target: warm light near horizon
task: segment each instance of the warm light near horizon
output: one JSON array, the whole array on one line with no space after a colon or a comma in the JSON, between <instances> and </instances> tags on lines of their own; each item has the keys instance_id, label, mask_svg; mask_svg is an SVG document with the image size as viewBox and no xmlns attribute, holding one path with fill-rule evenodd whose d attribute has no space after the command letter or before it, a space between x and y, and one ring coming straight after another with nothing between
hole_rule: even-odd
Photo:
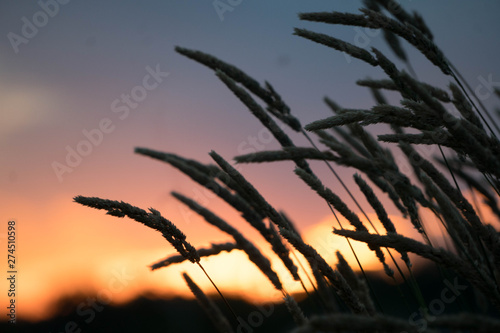
<instances>
[{"instance_id":1,"label":"warm light near horizon","mask_svg":"<svg viewBox=\"0 0 500 333\"><path fill-rule=\"evenodd\" d=\"M43 213L44 219L39 225L31 227L30 233L20 230L19 258L22 258L18 284L18 317L27 320L40 320L55 314L55 304L64 297L84 296L88 301L95 299L102 304L127 302L141 295L157 295L162 298L181 297L192 298L191 294L180 274L185 270L207 294L215 293L214 288L196 265L185 263L153 271L147 266L169 254L174 254L174 249L156 233L126 218L118 221L100 211L79 207L65 199L54 200L52 207ZM280 301L282 296L240 250L202 259L202 264L221 290L228 296L242 298L254 302ZM335 252L340 251L355 271L359 269L345 238L333 235L332 228L336 223L331 216L303 231L304 240L315 248L333 266L337 261ZM304 291L299 283L293 280L290 274L265 241L260 239L253 241L271 261L274 269L280 277L288 293L295 293ZM351 241L365 271L381 271L381 265L365 243ZM20 201L12 206L15 211L24 212L20 219L26 221L34 221L41 216L31 211L23 211L24 202ZM393 217L394 221L402 232L414 238L409 222ZM127 234L125 240L117 236L117 226L134 227L133 235ZM151 247L137 246L130 243L139 238L151 239ZM301 275L308 289L313 290L302 270ZM305 259L295 251L303 266L307 267ZM84 302L79 305L83 312L89 305ZM204 248L211 240L207 239L204 244L194 244ZM6 303L6 297L2 294L2 304ZM342 219L343 226L348 226L348 222Z\"/></svg>"}]
</instances>

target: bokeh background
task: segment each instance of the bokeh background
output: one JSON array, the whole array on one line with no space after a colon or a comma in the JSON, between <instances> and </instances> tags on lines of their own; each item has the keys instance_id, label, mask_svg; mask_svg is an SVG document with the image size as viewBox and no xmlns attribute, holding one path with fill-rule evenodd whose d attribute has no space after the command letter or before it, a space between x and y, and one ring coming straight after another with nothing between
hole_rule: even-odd
<instances>
[{"instance_id":1,"label":"bokeh background","mask_svg":"<svg viewBox=\"0 0 500 333\"><path fill-rule=\"evenodd\" d=\"M394 57L385 45L381 35L367 30L302 22L296 17L298 12L332 10L354 12L361 6L361 1L242 1L220 16L211 1L72 1L52 7L53 14L35 31L22 27L40 16L43 5L51 1L0 1L0 203L0 264L2 278L6 273L6 243L7 221L15 220L17 224L17 318L36 321L53 316L56 302L63 296L87 294L114 303L122 303L146 294L162 297L190 296L179 272L188 271L201 286L210 291L209 283L196 267L184 264L153 272L147 266L175 251L159 234L127 219L119 219L74 203L72 199L75 195L95 196L128 202L142 208L154 207L184 231L192 245L201 246L229 240L226 236L190 213L169 194L175 190L192 197L222 215L269 253L269 247L228 207L168 165L134 154L134 147L145 147L175 153L209 163L208 151L214 150L227 159L254 149L273 149L279 146L269 140L261 125L217 78L210 70L174 52L175 45L204 51L238 66L260 82L270 81L303 124L330 115L322 100L325 95L348 108L367 108L374 104L369 91L355 85L355 80L366 77L385 78L380 70L325 47L292 35L293 27L303 27L333 35L366 48L376 47ZM435 35L436 42L475 89L485 80L500 81L499 45L498 40L500 3L491 1L400 1L405 8L419 10ZM345 242L330 235L332 222L326 205L293 174L293 163L278 163L271 165L243 165L240 170L272 204L288 213L308 240L330 259L337 248L345 249ZM280 296L240 252L206 260L206 269L225 293L255 301L279 300ZM121 97L142 84L149 67L169 74L127 114L113 111ZM66 156L86 140L84 132L97 130L105 118L111 129L78 160L69 167ZM444 86L449 81L423 57L406 48L420 79ZM380 266L362 244L359 250L366 270L379 270ZM321 164L313 164L329 186L340 188ZM2 310L8 301L6 280L1 278L0 303ZM338 169L347 184L353 185L350 170ZM32 35L25 39L13 39L14 34L23 37L23 30ZM411 231L407 222L401 220L400 229ZM305 144L303 139L290 133L298 145ZM483 102L490 106L496 99L488 96ZM272 261L278 272L284 272L279 262ZM289 281L290 291L301 289Z\"/></svg>"}]
</instances>

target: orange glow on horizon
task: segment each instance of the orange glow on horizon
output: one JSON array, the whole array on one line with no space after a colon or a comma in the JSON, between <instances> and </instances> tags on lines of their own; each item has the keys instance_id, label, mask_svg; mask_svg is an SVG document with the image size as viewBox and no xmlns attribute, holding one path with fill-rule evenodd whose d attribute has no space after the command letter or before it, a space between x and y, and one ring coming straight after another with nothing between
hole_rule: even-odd
<instances>
[{"instance_id":1,"label":"orange glow on horizon","mask_svg":"<svg viewBox=\"0 0 500 333\"><path fill-rule=\"evenodd\" d=\"M30 232L25 231L23 224L19 222L19 248L18 315L21 319L35 321L45 319L55 314L55 304L63 297L87 295L104 303L117 304L127 302L141 295L156 295L167 298L176 297L193 298L181 276L185 270L207 294L215 293L214 288L198 267L188 262L153 271L147 266L175 252L158 233L128 219L118 219L86 207L80 207L64 198L56 199L45 211L23 210L25 205L21 198L13 199L12 211L24 212L19 216L19 221L34 221L41 216L46 217L38 225L30 226ZM242 251L235 251L201 259L203 266L226 296L242 298L257 303L281 300L282 294L274 289L265 276L251 263ZM302 231L304 240L315 248L332 266L337 262L335 251L340 251L355 271L359 268L345 239L331 233L336 223L333 217L328 216L322 221ZM271 250L269 244L259 238L249 236L271 261L289 294L303 292L301 284L293 280L287 270ZM188 226L187 238L197 247L206 247L211 242L229 241L228 237L223 236L205 223L193 232L193 225ZM382 266L366 244L352 241L353 246L365 270L381 272ZM409 222L399 217L390 216L399 232L415 239L421 239ZM307 267L305 259L295 250L303 266ZM429 232L434 236L439 236L439 227ZM307 287L312 290L305 275L301 273ZM2 294L2 305L8 301L6 295ZM241 228L242 234L247 234L248 226ZM6 290L7 284L3 280L0 287ZM378 221L375 215L370 215L371 221ZM349 227L348 221L342 220L344 227ZM399 259L397 252L393 251L394 257Z\"/></svg>"}]
</instances>

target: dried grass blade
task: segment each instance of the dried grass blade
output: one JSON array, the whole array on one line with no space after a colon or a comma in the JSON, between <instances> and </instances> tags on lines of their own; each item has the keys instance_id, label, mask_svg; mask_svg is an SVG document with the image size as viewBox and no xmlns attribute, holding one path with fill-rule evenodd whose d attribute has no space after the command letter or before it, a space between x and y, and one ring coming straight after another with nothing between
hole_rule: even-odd
<instances>
[{"instance_id":1,"label":"dried grass blade","mask_svg":"<svg viewBox=\"0 0 500 333\"><path fill-rule=\"evenodd\" d=\"M237 244L228 242L229 243L212 243L210 248L201 248L197 249L200 258L211 256L214 256L222 252L230 252L236 249L241 249ZM161 268L170 266L170 265L184 262L187 259L181 255L172 255L155 263L149 266L153 270Z\"/></svg>"},{"instance_id":2,"label":"dried grass blade","mask_svg":"<svg viewBox=\"0 0 500 333\"><path fill-rule=\"evenodd\" d=\"M208 298L199 287L189 276L187 273L182 273L183 277L187 284L189 288L203 309L207 314L214 325L220 333L232 333L234 332L228 320L222 313L215 303Z\"/></svg>"}]
</instances>

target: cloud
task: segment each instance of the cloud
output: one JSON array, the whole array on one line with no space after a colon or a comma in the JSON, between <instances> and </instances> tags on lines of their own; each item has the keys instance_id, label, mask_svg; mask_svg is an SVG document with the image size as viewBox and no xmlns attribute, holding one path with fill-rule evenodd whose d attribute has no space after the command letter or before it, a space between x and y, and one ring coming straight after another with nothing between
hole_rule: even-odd
<instances>
[{"instance_id":1,"label":"cloud","mask_svg":"<svg viewBox=\"0 0 500 333\"><path fill-rule=\"evenodd\" d=\"M32 127L48 121L54 117L55 113L54 103L56 100L56 94L48 89L40 87L18 86L0 84L0 113L2 116L0 123L0 142L3 142L12 135L20 131L28 129Z\"/></svg>"}]
</instances>

